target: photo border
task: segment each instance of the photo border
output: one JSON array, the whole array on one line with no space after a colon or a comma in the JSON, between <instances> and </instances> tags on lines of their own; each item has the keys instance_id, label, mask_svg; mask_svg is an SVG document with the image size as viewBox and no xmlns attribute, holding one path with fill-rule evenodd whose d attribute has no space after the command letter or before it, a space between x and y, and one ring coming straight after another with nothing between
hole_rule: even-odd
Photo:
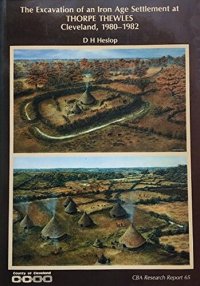
<instances>
[{"instance_id":1,"label":"photo border","mask_svg":"<svg viewBox=\"0 0 200 286\"><path fill-rule=\"evenodd\" d=\"M193 238L192 206L192 192L191 169L191 140L190 135L190 95L189 73L190 75L189 66L189 44L173 44L171 45L128 45L106 46L52 46L54 45L48 46L10 46L10 152L9 159L10 157L9 188L9 208L8 249L8 270L19 270L23 268L25 270L45 270L56 270L97 270L132 269L136 270L145 269L157 270L158 269L194 269ZM93 156L99 156L103 155L108 156L112 155L119 156L123 155L132 156L142 155L143 156L185 156L187 163L188 195L188 207L189 229L190 263L189 265L127 265L119 265L99 266L95 265L85 266L81 265L73 266L50 266L46 265L40 266L14 266L13 263L13 221L13 172L14 174L13 163L14 157L19 157L28 156L32 157L37 156L45 156L43 157L58 156ZM17 49L32 49L36 50L47 49L64 49L68 50L73 49L82 50L97 49L148 49L167 48L184 48L185 50L186 91L186 152L109 152L89 152L91 153L84 152L78 153L72 152L66 153L14 153L14 86L14 51Z\"/></svg>"}]
</instances>

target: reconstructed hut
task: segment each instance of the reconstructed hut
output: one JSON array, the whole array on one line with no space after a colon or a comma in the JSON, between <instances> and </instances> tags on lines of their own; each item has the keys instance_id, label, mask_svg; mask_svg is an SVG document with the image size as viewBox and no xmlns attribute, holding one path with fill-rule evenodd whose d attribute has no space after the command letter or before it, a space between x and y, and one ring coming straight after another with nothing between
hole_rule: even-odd
<instances>
[{"instance_id":1,"label":"reconstructed hut","mask_svg":"<svg viewBox=\"0 0 200 286\"><path fill-rule=\"evenodd\" d=\"M73 214L77 213L77 209L76 204L72 201L70 201L66 207L65 210L65 212L69 214Z\"/></svg>"},{"instance_id":2,"label":"reconstructed hut","mask_svg":"<svg viewBox=\"0 0 200 286\"><path fill-rule=\"evenodd\" d=\"M76 114L80 114L82 111L78 104L76 103L78 102L75 102L71 110L71 113Z\"/></svg>"},{"instance_id":3,"label":"reconstructed hut","mask_svg":"<svg viewBox=\"0 0 200 286\"><path fill-rule=\"evenodd\" d=\"M59 240L67 236L66 232L62 224L60 223L58 218L54 215L51 219L43 229L41 233L42 237L45 239Z\"/></svg>"},{"instance_id":4,"label":"reconstructed hut","mask_svg":"<svg viewBox=\"0 0 200 286\"><path fill-rule=\"evenodd\" d=\"M116 218L123 218L128 216L127 212L125 210L121 205L122 204L118 203L117 204L113 206L113 207L110 211L110 213L111 217Z\"/></svg>"},{"instance_id":5,"label":"reconstructed hut","mask_svg":"<svg viewBox=\"0 0 200 286\"><path fill-rule=\"evenodd\" d=\"M84 212L82 216L78 222L78 224L82 227L89 227L95 225L93 221L89 215L85 212Z\"/></svg>"},{"instance_id":6,"label":"reconstructed hut","mask_svg":"<svg viewBox=\"0 0 200 286\"><path fill-rule=\"evenodd\" d=\"M82 94L79 100L80 103L84 105L90 105L95 103L96 101L96 100L92 94L91 94L90 90L90 86L88 85L87 84L85 92Z\"/></svg>"},{"instance_id":7,"label":"reconstructed hut","mask_svg":"<svg viewBox=\"0 0 200 286\"><path fill-rule=\"evenodd\" d=\"M119 239L119 243L126 247L130 249L136 249L144 245L146 242L145 238L137 231L133 224L131 224L126 231Z\"/></svg>"},{"instance_id":8,"label":"reconstructed hut","mask_svg":"<svg viewBox=\"0 0 200 286\"><path fill-rule=\"evenodd\" d=\"M71 201L76 207L76 204L70 196L68 196L64 202L64 207L68 207L67 206Z\"/></svg>"},{"instance_id":9,"label":"reconstructed hut","mask_svg":"<svg viewBox=\"0 0 200 286\"><path fill-rule=\"evenodd\" d=\"M13 224L14 224L18 222L22 221L23 217L22 213L14 208L13 209Z\"/></svg>"},{"instance_id":10,"label":"reconstructed hut","mask_svg":"<svg viewBox=\"0 0 200 286\"><path fill-rule=\"evenodd\" d=\"M102 254L99 258L98 256L97 263L100 264L109 264L110 263L110 259L104 256L106 255Z\"/></svg>"},{"instance_id":11,"label":"reconstructed hut","mask_svg":"<svg viewBox=\"0 0 200 286\"><path fill-rule=\"evenodd\" d=\"M33 227L34 225L32 221L28 215L25 215L25 216L20 223L20 228L24 230L27 230Z\"/></svg>"}]
</instances>

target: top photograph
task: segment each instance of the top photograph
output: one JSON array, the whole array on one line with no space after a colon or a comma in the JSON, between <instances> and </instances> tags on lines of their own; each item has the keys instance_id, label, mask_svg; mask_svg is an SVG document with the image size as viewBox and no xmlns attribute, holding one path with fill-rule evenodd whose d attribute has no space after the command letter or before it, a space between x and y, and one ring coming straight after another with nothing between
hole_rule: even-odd
<instances>
[{"instance_id":1,"label":"top photograph","mask_svg":"<svg viewBox=\"0 0 200 286\"><path fill-rule=\"evenodd\" d=\"M78 152L184 152L188 150L189 128L189 54L187 45L156 46L86 46L82 47L64 46L11 46L10 51L10 115L11 139L15 153L55 153Z\"/></svg>"}]
</instances>

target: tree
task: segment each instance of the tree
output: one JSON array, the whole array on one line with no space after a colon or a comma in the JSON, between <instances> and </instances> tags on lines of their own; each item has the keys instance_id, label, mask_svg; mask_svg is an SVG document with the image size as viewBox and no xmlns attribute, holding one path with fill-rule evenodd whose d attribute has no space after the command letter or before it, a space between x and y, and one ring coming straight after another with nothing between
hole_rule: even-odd
<instances>
[{"instance_id":1,"label":"tree","mask_svg":"<svg viewBox=\"0 0 200 286\"><path fill-rule=\"evenodd\" d=\"M108 76L108 70L104 67L106 66L101 65L103 64L97 60L94 63L93 69L92 71L93 77L96 82L100 82L106 80L106 79Z\"/></svg>"},{"instance_id":2,"label":"tree","mask_svg":"<svg viewBox=\"0 0 200 286\"><path fill-rule=\"evenodd\" d=\"M24 75L24 70L21 62L15 62L14 65L14 79L22 78Z\"/></svg>"},{"instance_id":3,"label":"tree","mask_svg":"<svg viewBox=\"0 0 200 286\"><path fill-rule=\"evenodd\" d=\"M171 245L166 244L164 247L164 248L167 252L174 253L175 251L175 247Z\"/></svg>"},{"instance_id":4,"label":"tree","mask_svg":"<svg viewBox=\"0 0 200 286\"><path fill-rule=\"evenodd\" d=\"M71 85L77 82L81 82L83 80L83 76L81 71L80 68L80 63L70 62L68 62L65 66L63 75L62 80L63 83Z\"/></svg>"},{"instance_id":5,"label":"tree","mask_svg":"<svg viewBox=\"0 0 200 286\"><path fill-rule=\"evenodd\" d=\"M38 85L44 85L46 84L48 80L47 71L47 64L41 62L37 62L32 64L29 70L28 76L26 82L30 85L35 86L36 90L38 87Z\"/></svg>"},{"instance_id":6,"label":"tree","mask_svg":"<svg viewBox=\"0 0 200 286\"><path fill-rule=\"evenodd\" d=\"M180 254L181 258L188 259L189 259L189 253L185 251L181 251Z\"/></svg>"},{"instance_id":7,"label":"tree","mask_svg":"<svg viewBox=\"0 0 200 286\"><path fill-rule=\"evenodd\" d=\"M51 182L53 186L64 186L64 185L66 181L65 177L62 173L58 172L55 172L51 174Z\"/></svg>"},{"instance_id":8,"label":"tree","mask_svg":"<svg viewBox=\"0 0 200 286\"><path fill-rule=\"evenodd\" d=\"M135 75L140 78L144 76L145 75L146 75L148 68L147 64L144 62L146 61L136 60L135 65L134 71L134 75Z\"/></svg>"},{"instance_id":9,"label":"tree","mask_svg":"<svg viewBox=\"0 0 200 286\"><path fill-rule=\"evenodd\" d=\"M162 232L161 229L157 228L156 230L155 228L154 235L157 237L161 237L162 236Z\"/></svg>"},{"instance_id":10,"label":"tree","mask_svg":"<svg viewBox=\"0 0 200 286\"><path fill-rule=\"evenodd\" d=\"M71 71L69 71L71 75L71 80L73 83L82 82L83 80L83 75L80 69L80 67L77 63L77 65L74 65L72 69L71 67Z\"/></svg>"},{"instance_id":11,"label":"tree","mask_svg":"<svg viewBox=\"0 0 200 286\"><path fill-rule=\"evenodd\" d=\"M141 174L144 175L148 175L149 174L149 170L147 169L143 169L142 171L141 169Z\"/></svg>"},{"instance_id":12,"label":"tree","mask_svg":"<svg viewBox=\"0 0 200 286\"><path fill-rule=\"evenodd\" d=\"M185 67L185 55L183 55L180 57L175 58L174 62L176 62L174 63L180 66Z\"/></svg>"},{"instance_id":13,"label":"tree","mask_svg":"<svg viewBox=\"0 0 200 286\"><path fill-rule=\"evenodd\" d=\"M22 81L15 81L14 84L14 93L19 93L23 91L24 85Z\"/></svg>"},{"instance_id":14,"label":"tree","mask_svg":"<svg viewBox=\"0 0 200 286\"><path fill-rule=\"evenodd\" d=\"M139 88L140 88L143 93L145 89L150 83L150 80L147 78L142 78L140 79L135 81L135 85Z\"/></svg>"},{"instance_id":15,"label":"tree","mask_svg":"<svg viewBox=\"0 0 200 286\"><path fill-rule=\"evenodd\" d=\"M50 64L49 64L47 68L47 83L45 83L49 86L54 86L58 84L59 79L58 75L58 71L56 69L54 65Z\"/></svg>"},{"instance_id":16,"label":"tree","mask_svg":"<svg viewBox=\"0 0 200 286\"><path fill-rule=\"evenodd\" d=\"M166 67L168 62L168 58L165 56L164 56L159 59L159 63L162 67Z\"/></svg>"},{"instance_id":17,"label":"tree","mask_svg":"<svg viewBox=\"0 0 200 286\"><path fill-rule=\"evenodd\" d=\"M183 68L179 66L172 66L168 68L167 68L163 71L161 76L157 78L157 82L158 88L162 89L161 90L166 92L173 96L183 95L185 92L185 72Z\"/></svg>"}]
</instances>

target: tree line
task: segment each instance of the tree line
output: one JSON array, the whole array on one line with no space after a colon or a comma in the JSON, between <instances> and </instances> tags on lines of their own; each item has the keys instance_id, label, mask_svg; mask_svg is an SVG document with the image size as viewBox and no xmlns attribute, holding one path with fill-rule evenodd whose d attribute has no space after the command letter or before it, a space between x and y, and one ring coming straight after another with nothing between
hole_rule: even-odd
<instances>
[{"instance_id":1,"label":"tree line","mask_svg":"<svg viewBox=\"0 0 200 286\"><path fill-rule=\"evenodd\" d=\"M124 59L96 60L83 59L74 61L70 60L48 61L15 61L14 65L15 93L23 91L25 83L37 90L40 86L47 88L54 86L72 85L83 81L84 76L89 75L90 79L96 82L103 82L109 79L111 74L116 74L119 72L124 75L135 74L138 78L142 78L150 67L159 66L164 67L173 64L183 67L185 64L185 56L174 58L169 56L153 59Z\"/></svg>"}]
</instances>

